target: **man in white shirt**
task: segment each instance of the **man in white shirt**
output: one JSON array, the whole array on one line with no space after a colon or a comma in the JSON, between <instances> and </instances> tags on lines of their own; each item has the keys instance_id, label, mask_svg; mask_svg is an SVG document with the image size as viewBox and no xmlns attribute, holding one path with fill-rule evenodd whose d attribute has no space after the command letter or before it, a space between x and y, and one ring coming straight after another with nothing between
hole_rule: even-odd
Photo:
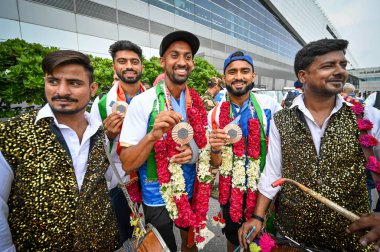
<instances>
[{"instance_id":1,"label":"man in white shirt","mask_svg":"<svg viewBox=\"0 0 380 252\"><path fill-rule=\"evenodd\" d=\"M254 209L254 199L256 199L258 178L265 165L265 159L267 146L266 137L269 132L270 121L274 113L281 109L280 105L273 99L267 95L251 93L256 75L252 58L248 54L238 51L228 56L224 63L224 73L223 80L226 86L227 92L225 96L220 103L211 110L208 115L208 125L211 132L209 141L211 148L211 156L210 163L212 167L218 167L220 172L219 179L219 201L222 211L222 215L225 220L225 226L222 230L227 240L227 251L232 252L239 244L237 232L244 220L251 217ZM227 135L224 128L226 127L225 123L234 124L242 130L242 138L236 144L232 145L227 141ZM239 143L243 150L240 157L237 151ZM232 168L228 173L223 171L226 166ZM255 154L249 151L254 149L258 150ZM226 183L227 179L231 179L232 183ZM226 191L231 191L231 194L225 194ZM230 159L235 160L229 164ZM240 185L236 181L242 181Z\"/></svg>"},{"instance_id":2,"label":"man in white shirt","mask_svg":"<svg viewBox=\"0 0 380 252\"><path fill-rule=\"evenodd\" d=\"M117 234L116 223L108 195L105 174L109 164L102 144L104 136L100 129L101 123L91 117L86 108L98 85L93 82L93 68L87 55L74 51L56 51L45 56L42 66L45 77L45 95L48 103L42 109L19 116L0 124L0 251L28 250L67 251L114 250L117 246Z\"/></svg>"},{"instance_id":3,"label":"man in white shirt","mask_svg":"<svg viewBox=\"0 0 380 252\"><path fill-rule=\"evenodd\" d=\"M156 147L165 141L169 143L168 136L174 126L181 121L189 122L193 126L195 138L197 134L195 124L204 129L201 120L194 122L190 121L189 111L193 111L203 116L205 125L207 115L200 98L198 94L187 86L187 79L194 67L193 58L199 47L200 41L194 34L184 31L176 31L164 36L160 46L160 62L165 72L164 78L154 87L135 97L129 107L122 129L119 140L122 147L120 157L124 170L129 172L138 170L142 191L143 207L146 223L150 223L156 228L171 251L178 251L173 231L173 220L181 230L180 231L182 240L181 251L196 251L197 247L187 248L187 242L189 226L179 213L178 218L174 218L172 204L167 204L173 197L162 197L164 185L161 181L166 181L165 172L160 172L168 167L169 150L173 145L166 145L161 148ZM186 195L189 199L193 197L193 190L196 177L196 165L199 149L193 138L190 143L175 147L178 153L170 157L170 163L180 164L181 175L174 171L172 176L177 176L184 180L179 190L175 184L168 192L178 190L185 191L180 195ZM191 211L189 204L183 204L188 212Z\"/></svg>"},{"instance_id":4,"label":"man in white shirt","mask_svg":"<svg viewBox=\"0 0 380 252\"><path fill-rule=\"evenodd\" d=\"M260 179L259 188L260 193L258 197L255 214L263 217L270 202L278 192L280 188L272 188L270 184L282 177L293 179L303 184L358 215L369 212L365 165L367 161L359 141L359 135L364 132L358 128L357 117L361 116L363 108L359 103L359 110L353 109L352 105L344 101L340 95L344 84L348 77L346 69L347 61L345 57L345 51L349 42L339 39L323 39L308 44L296 54L294 66L296 75L304 87L304 93L296 98L292 106L277 113L272 120L269 137L269 147L265 170ZM296 188L285 184L277 197L276 229L279 233L307 246L336 250L356 251L362 248L357 238L344 232L350 222L321 203L306 195ZM242 246L247 247L246 236L252 227L256 226L256 231L247 239L251 242L261 229L263 223L257 219L249 219L239 231L239 241ZM374 127L367 132L380 141L380 115L374 108L364 107L364 118L372 121ZM379 176L372 171L373 176L377 182ZM365 247L368 243L362 243Z\"/></svg>"},{"instance_id":5,"label":"man in white shirt","mask_svg":"<svg viewBox=\"0 0 380 252\"><path fill-rule=\"evenodd\" d=\"M380 110L380 91L376 91L378 92L374 92L368 96L364 103L367 105L365 106L371 106L376 108Z\"/></svg>"},{"instance_id":6,"label":"man in white shirt","mask_svg":"<svg viewBox=\"0 0 380 252\"><path fill-rule=\"evenodd\" d=\"M105 132L110 143L110 153L123 183L128 183L131 178L137 177L136 172L130 175L125 173L121 166L121 162L117 152L118 146L119 136L128 105L135 96L145 91L145 88L140 80L143 72L142 57L142 49L137 45L129 41L121 40L114 43L110 46L109 51L113 60L113 69L119 81L113 85L108 93L96 98L91 108L91 115L104 124ZM118 181L111 166L106 175L106 177L109 182L109 186L112 204L117 220L121 244L126 240L132 237L133 229L130 223L130 215L132 212L121 188L117 187ZM141 204L141 195L131 195L131 198ZM120 111L114 107L119 106L125 106L125 111ZM136 182L128 186L137 186Z\"/></svg>"}]
</instances>

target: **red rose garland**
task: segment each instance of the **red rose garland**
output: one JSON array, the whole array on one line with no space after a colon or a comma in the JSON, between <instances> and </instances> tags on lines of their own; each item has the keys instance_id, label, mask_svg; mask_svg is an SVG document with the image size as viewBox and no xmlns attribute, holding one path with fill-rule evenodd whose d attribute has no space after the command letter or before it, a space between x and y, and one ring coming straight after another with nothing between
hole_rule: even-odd
<instances>
[{"instance_id":1,"label":"red rose garland","mask_svg":"<svg viewBox=\"0 0 380 252\"><path fill-rule=\"evenodd\" d=\"M195 203L193 209L191 208L186 190L181 193L176 191L174 187L173 191L177 195L172 197L178 212L177 216L174 220L174 222L177 226L184 227L195 227L198 229L196 240L201 241L203 237L199 237L199 228L202 228L202 223L206 218L207 214L209 197L211 192L211 186L210 184L199 182L199 189L194 197L195 197ZM194 132L194 140L200 150L207 145L206 131L205 127L207 124L207 114L203 106L202 100L197 93L193 89L189 89L189 91L193 107L187 108L187 115L189 123L193 128ZM165 140L158 140L155 144L155 157L157 169L158 180L161 186L165 185L166 186L170 183L174 174L170 173L168 159L178 153L176 148L178 144L174 142L170 131L169 130ZM169 204L167 204L167 209Z\"/></svg>"},{"instance_id":2,"label":"red rose garland","mask_svg":"<svg viewBox=\"0 0 380 252\"><path fill-rule=\"evenodd\" d=\"M248 189L244 185L245 190L240 187L234 187L232 184L232 178L231 174L225 176L219 175L219 202L223 205L227 203L230 196L230 190L231 190L230 213L231 218L234 222L238 222L241 218L243 213L243 200L244 192L247 191L245 218L248 219L252 216L253 210L256 203L256 185L254 185L255 190L251 188L254 183L254 179L251 175L255 175L246 173L248 177ZM237 143L233 144L233 154L235 155L235 159L239 159L238 163L242 161L244 166L245 162L245 158L249 158L249 164L252 164L253 160L250 159L260 159L260 125L259 121L256 117L255 119L249 119L248 124L247 156L245 156L245 139L241 138ZM227 101L222 103L220 107L219 124L220 128L223 128L233 120L230 117L230 103ZM234 165L231 169L237 169Z\"/></svg>"},{"instance_id":3,"label":"red rose garland","mask_svg":"<svg viewBox=\"0 0 380 252\"><path fill-rule=\"evenodd\" d=\"M259 143L260 143L260 131L254 130L255 129L260 128L260 123L258 119L256 118L254 119L249 119L248 124L249 122L249 129L251 129L248 134L248 142L247 155L255 159L260 157L260 144L256 144Z\"/></svg>"}]
</instances>

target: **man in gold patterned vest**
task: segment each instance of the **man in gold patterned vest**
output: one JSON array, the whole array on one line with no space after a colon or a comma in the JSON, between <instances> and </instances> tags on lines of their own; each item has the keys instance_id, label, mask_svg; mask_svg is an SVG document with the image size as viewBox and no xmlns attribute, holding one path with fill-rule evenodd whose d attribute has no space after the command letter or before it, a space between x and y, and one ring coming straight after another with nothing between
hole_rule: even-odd
<instances>
[{"instance_id":1,"label":"man in gold patterned vest","mask_svg":"<svg viewBox=\"0 0 380 252\"><path fill-rule=\"evenodd\" d=\"M100 129L101 123L91 117L86 111L86 107L97 89L97 84L93 82L93 68L87 55L74 51L56 51L45 56L42 65L45 76L45 95L48 103L38 111L34 111L11 119L0 125L0 251L114 251L117 246L117 232L115 218L111 208L111 204L104 175L109 165L102 143L104 135Z\"/></svg>"},{"instance_id":2,"label":"man in gold patterned vest","mask_svg":"<svg viewBox=\"0 0 380 252\"><path fill-rule=\"evenodd\" d=\"M346 69L347 63L345 56L348 41L339 39L323 39L308 44L296 54L294 66L297 77L304 87L304 93L296 98L289 109L285 109L275 114L270 128L268 153L265 170L260 179L259 188L260 193L258 198L255 215L263 217L270 202L280 189L271 187L271 183L282 177L296 180L357 215L369 213L368 194L366 183L366 167L369 168L364 151L370 148L370 144L365 147L361 138L363 129L359 130L360 124L356 114L364 115L363 119L371 121L373 125L372 129L366 129L367 137L372 139L372 146L377 145L376 139L380 140L380 114L372 108L349 104L339 95L348 77ZM320 248L336 251L359 251L366 248L368 242L363 238L359 241L358 237L344 232L351 222L315 199L290 185L284 185L277 197L277 211L275 223L279 233L307 246L313 248ZM262 228L262 222L256 218L247 221L239 231L239 239L242 246L247 247L247 242L245 238L253 225L257 230L248 238L250 242ZM379 163L374 160L375 164L372 170L379 170ZM378 179L378 175L373 173L374 179ZM372 225L369 229L376 228ZM374 241L378 242L379 237Z\"/></svg>"}]
</instances>

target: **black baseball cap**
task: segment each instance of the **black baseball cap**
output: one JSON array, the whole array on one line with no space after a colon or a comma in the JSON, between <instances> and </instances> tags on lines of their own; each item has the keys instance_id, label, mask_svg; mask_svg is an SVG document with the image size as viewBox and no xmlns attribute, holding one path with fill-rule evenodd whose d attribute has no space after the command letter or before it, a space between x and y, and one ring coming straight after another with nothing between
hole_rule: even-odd
<instances>
[{"instance_id":1,"label":"black baseball cap","mask_svg":"<svg viewBox=\"0 0 380 252\"><path fill-rule=\"evenodd\" d=\"M172 43L178 41L183 41L187 43L188 43L191 48L193 57L197 52L199 48L200 44L200 43L199 39L193 34L189 32L185 31L174 31L174 32L167 34L163 39L160 46L159 53L161 57L163 56L165 52Z\"/></svg>"}]
</instances>

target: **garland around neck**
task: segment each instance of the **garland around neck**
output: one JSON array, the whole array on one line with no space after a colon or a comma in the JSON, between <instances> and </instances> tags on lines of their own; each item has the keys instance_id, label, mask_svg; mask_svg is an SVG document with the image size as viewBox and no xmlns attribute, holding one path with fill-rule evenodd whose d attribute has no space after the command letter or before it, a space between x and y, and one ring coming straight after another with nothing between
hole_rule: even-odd
<instances>
[{"instance_id":1,"label":"garland around neck","mask_svg":"<svg viewBox=\"0 0 380 252\"><path fill-rule=\"evenodd\" d=\"M257 117L248 119L248 134L247 138L243 138L233 145L229 144L223 147L223 151L222 163L220 167L219 184L219 203L225 206L230 198L230 217L234 222L238 222L245 212L245 219L248 220L252 215L256 202L257 194L256 194L258 182L260 175L260 168L264 165L263 161L266 155L266 139L263 127L263 120L260 106L253 94L250 94L250 102L249 106L254 106L250 108L253 117L253 111L256 111ZM219 127L222 128L233 121L233 114L231 111L231 103L227 96L227 100L220 105L219 123ZM246 208L243 212L243 198L245 193L247 193ZM213 220L224 222L219 216Z\"/></svg>"},{"instance_id":2,"label":"garland around neck","mask_svg":"<svg viewBox=\"0 0 380 252\"><path fill-rule=\"evenodd\" d=\"M209 170L209 163L204 161L209 157L209 147L205 148L207 144L206 130L207 122L207 114L203 106L202 101L198 94L192 89L186 87L186 112L189 124L193 127L194 133L194 140L201 152L197 173L198 190L193 195L195 199L192 206L190 205L187 193L185 189L185 181L181 165L176 163L170 163L169 159L178 153L176 148L178 145L173 141L171 129L162 139L156 141L154 148L154 155L157 171L157 175L160 186L160 192L166 204L169 215L176 225L180 227L188 227L195 228L196 232L196 240L199 244L206 239L201 235L201 231L205 226L205 222L207 217L208 203L211 190L211 174ZM156 87L157 98L153 108L158 113L166 109L171 109L170 98L170 93L168 93L164 82L160 82Z\"/></svg>"}]
</instances>

